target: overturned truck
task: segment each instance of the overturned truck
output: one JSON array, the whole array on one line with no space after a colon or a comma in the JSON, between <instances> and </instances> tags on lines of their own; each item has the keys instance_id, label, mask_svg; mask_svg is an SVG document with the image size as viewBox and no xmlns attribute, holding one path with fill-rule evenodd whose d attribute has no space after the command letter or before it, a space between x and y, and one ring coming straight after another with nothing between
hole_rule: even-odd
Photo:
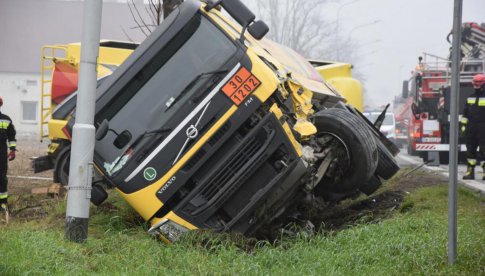
<instances>
[{"instance_id":1,"label":"overturned truck","mask_svg":"<svg viewBox=\"0 0 485 276\"><path fill-rule=\"evenodd\" d=\"M180 5L116 70L99 85L95 116L96 136L94 163L105 184L115 188L132 207L151 225L149 232L173 243L183 231L204 228L252 235L276 219L283 219L300 204L309 204L314 197L332 200L361 192L370 195L381 185L381 180L391 178L399 169L393 157L399 151L357 109L346 103L346 99L319 75L318 68L329 64L310 63L289 49L263 38L269 28L261 21L255 21L255 16L239 0L225 0L206 3L190 0ZM99 204L104 196L97 182L93 189L93 197ZM221 6L236 22L214 8ZM76 119L72 117L67 125L67 134Z\"/></svg>"}]
</instances>

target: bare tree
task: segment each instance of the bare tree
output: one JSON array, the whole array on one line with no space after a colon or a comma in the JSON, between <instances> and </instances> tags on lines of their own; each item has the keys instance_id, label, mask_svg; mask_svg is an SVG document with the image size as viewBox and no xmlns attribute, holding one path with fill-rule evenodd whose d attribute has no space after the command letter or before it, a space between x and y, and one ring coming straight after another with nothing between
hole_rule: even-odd
<instances>
[{"instance_id":1,"label":"bare tree","mask_svg":"<svg viewBox=\"0 0 485 276\"><path fill-rule=\"evenodd\" d=\"M317 48L321 48L322 42L334 32L336 26L334 22L329 23L323 18L319 12L319 7L330 0L267 0L257 2L257 6L261 16L268 24L270 28L269 36L273 40L287 46L308 57L314 55Z\"/></svg>"},{"instance_id":2,"label":"bare tree","mask_svg":"<svg viewBox=\"0 0 485 276\"><path fill-rule=\"evenodd\" d=\"M330 60L337 60L337 47L339 50L339 61L352 62L357 62L359 58L356 54L357 44L353 42L348 38L336 37L335 34L337 26L336 21L327 21L322 14L323 5L330 2L334 2L334 0L265 0L256 2L256 6L260 16L269 25L270 29L269 38L275 41L291 48L308 58Z\"/></svg>"},{"instance_id":3,"label":"bare tree","mask_svg":"<svg viewBox=\"0 0 485 276\"><path fill-rule=\"evenodd\" d=\"M265 0L255 2L259 12L258 16L262 18L268 24L270 28L269 38L277 42L287 46L295 50L307 58L314 59L340 61L354 64L359 62L362 58L358 53L359 45L349 38L337 37L335 35L337 26L335 21L328 21L322 15L323 5L334 0ZM361 81L365 81L365 70L356 67L353 71L353 75ZM339 54L337 58L337 47Z\"/></svg>"}]
</instances>

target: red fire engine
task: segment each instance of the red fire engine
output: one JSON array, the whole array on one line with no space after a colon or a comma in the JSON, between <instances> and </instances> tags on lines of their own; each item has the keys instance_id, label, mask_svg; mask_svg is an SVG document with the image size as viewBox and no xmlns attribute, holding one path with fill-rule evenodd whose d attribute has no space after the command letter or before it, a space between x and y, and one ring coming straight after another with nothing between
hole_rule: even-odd
<instances>
[{"instance_id":1,"label":"red fire engine","mask_svg":"<svg viewBox=\"0 0 485 276\"><path fill-rule=\"evenodd\" d=\"M448 163L449 150L450 110L451 63L450 58L443 58L425 52L424 57L419 57L419 62L409 80L403 82L403 99L412 98L402 101L404 106L409 106L411 110L409 117L408 140L408 152L412 155L419 155L426 161L432 161L436 164L444 164ZM474 92L471 82L473 75L485 72L485 24L469 23L464 23L462 27L462 42L461 46L462 56L460 71L459 110L461 116L466 98ZM459 150L464 153L466 149L463 139L459 139ZM447 38L449 43L451 32ZM405 107L402 113L405 114Z\"/></svg>"}]
</instances>

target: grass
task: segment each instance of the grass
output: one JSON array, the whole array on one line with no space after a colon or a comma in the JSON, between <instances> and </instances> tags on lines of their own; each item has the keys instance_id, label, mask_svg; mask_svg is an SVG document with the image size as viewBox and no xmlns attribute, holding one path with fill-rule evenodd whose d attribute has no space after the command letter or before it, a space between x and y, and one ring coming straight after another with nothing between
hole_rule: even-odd
<instances>
[{"instance_id":1,"label":"grass","mask_svg":"<svg viewBox=\"0 0 485 276\"><path fill-rule=\"evenodd\" d=\"M41 221L16 222L0 229L0 275L30 274L35 275L58 274L83 275L90 274L110 275L147 274L214 274L337 275L395 275L410 274L433 275L439 274L480 275L485 273L485 212L484 199L465 189L459 189L458 216L458 260L455 266L447 265L447 187L443 185L422 188L407 196L400 209L396 210L392 218L375 223L356 225L344 230L318 233L310 237L303 235L291 238L285 237L274 243L253 240L234 235L205 232L192 232L175 245L167 246L147 235L145 225L140 225L127 205L117 199L110 199L117 207L118 211L92 209L88 241L84 244L71 243L64 239L63 203L52 207L49 217Z\"/></svg>"}]
</instances>

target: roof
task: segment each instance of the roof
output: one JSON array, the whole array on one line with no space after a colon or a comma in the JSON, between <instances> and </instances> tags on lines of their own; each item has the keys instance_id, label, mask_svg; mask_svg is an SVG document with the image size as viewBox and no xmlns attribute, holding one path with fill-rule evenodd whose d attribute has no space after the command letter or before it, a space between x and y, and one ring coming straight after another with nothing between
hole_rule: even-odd
<instances>
[{"instance_id":1,"label":"roof","mask_svg":"<svg viewBox=\"0 0 485 276\"><path fill-rule=\"evenodd\" d=\"M41 49L42 45L63 44L81 41L83 11L84 1L36 0L0 0L0 7L0 60L0 72L29 73L39 73L41 64ZM145 37L140 30L133 28L137 26L126 3L108 2L103 4L101 38L105 39L127 41L131 39L135 41L142 41ZM144 0L137 0L138 6ZM140 13L144 13L145 9L141 7Z\"/></svg>"}]
</instances>

